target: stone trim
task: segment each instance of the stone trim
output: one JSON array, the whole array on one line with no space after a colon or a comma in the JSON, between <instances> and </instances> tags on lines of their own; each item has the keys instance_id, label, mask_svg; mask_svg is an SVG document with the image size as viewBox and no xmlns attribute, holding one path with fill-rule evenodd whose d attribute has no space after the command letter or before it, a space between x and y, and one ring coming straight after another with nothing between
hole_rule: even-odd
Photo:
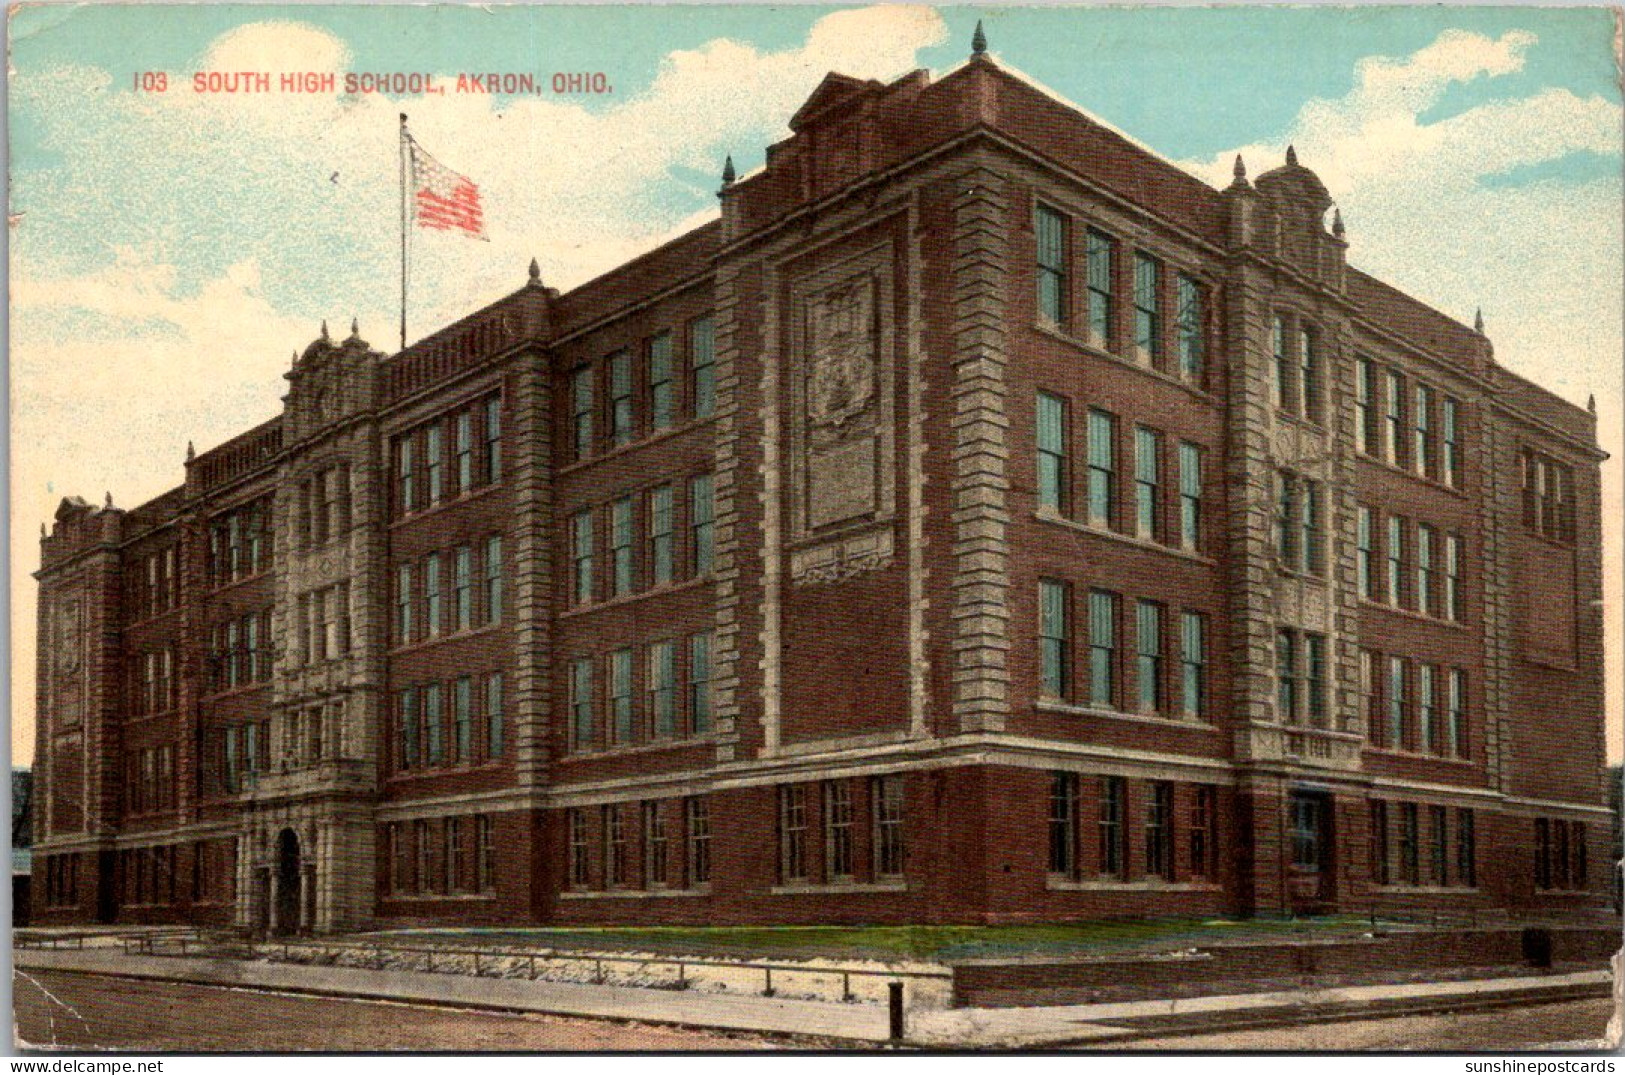
<instances>
[{"instance_id":1,"label":"stone trim","mask_svg":"<svg viewBox=\"0 0 1625 1075\"><path fill-rule=\"evenodd\" d=\"M736 505L740 443L738 403L738 268L718 267L715 282L713 342L716 368L713 490L715 530L713 570L715 617L712 677L713 726L717 737L716 760L722 764L736 759L740 744L738 609L739 601L739 513Z\"/></svg>"}]
</instances>

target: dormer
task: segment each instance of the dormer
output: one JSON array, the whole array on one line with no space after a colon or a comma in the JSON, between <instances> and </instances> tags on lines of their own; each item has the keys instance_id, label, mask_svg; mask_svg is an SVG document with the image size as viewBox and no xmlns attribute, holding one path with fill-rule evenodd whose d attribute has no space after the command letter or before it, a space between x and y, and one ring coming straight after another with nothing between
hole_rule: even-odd
<instances>
[{"instance_id":1,"label":"dormer","mask_svg":"<svg viewBox=\"0 0 1625 1075\"><path fill-rule=\"evenodd\" d=\"M285 401L293 440L305 439L353 413L371 406L373 370L381 357L360 335L358 323L352 320L351 333L342 343L332 340L325 320L318 336L300 353L295 355L292 368L286 376L291 386Z\"/></svg>"},{"instance_id":2,"label":"dormer","mask_svg":"<svg viewBox=\"0 0 1625 1075\"><path fill-rule=\"evenodd\" d=\"M1294 147L1288 146L1285 164L1260 175L1253 185L1267 208L1273 232L1267 245L1276 256L1314 280L1341 289L1346 245L1340 211L1335 217L1328 231L1327 212L1333 205L1333 199L1316 173L1300 164Z\"/></svg>"}]
</instances>

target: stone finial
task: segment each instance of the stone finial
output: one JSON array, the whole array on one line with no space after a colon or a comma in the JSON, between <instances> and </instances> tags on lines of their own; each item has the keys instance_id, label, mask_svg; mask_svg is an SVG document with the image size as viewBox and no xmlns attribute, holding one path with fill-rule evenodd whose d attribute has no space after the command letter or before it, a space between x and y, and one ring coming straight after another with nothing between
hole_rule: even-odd
<instances>
[{"instance_id":1,"label":"stone finial","mask_svg":"<svg viewBox=\"0 0 1625 1075\"><path fill-rule=\"evenodd\" d=\"M113 499L110 491L105 492L104 510L109 510L113 508Z\"/></svg>"},{"instance_id":2,"label":"stone finial","mask_svg":"<svg viewBox=\"0 0 1625 1075\"><path fill-rule=\"evenodd\" d=\"M351 339L359 339L359 331L358 318L354 317L352 319L351 334Z\"/></svg>"},{"instance_id":3,"label":"stone finial","mask_svg":"<svg viewBox=\"0 0 1625 1075\"><path fill-rule=\"evenodd\" d=\"M1476 309L1475 308L1474 331L1482 336L1485 330L1485 325L1481 307Z\"/></svg>"},{"instance_id":4,"label":"stone finial","mask_svg":"<svg viewBox=\"0 0 1625 1075\"><path fill-rule=\"evenodd\" d=\"M1334 208L1334 215L1332 225L1332 232L1335 237L1339 238L1343 238L1345 234L1345 225L1339 208Z\"/></svg>"},{"instance_id":5,"label":"stone finial","mask_svg":"<svg viewBox=\"0 0 1625 1075\"><path fill-rule=\"evenodd\" d=\"M193 441L189 439L187 443L186 454L185 459L188 464L194 461L196 455Z\"/></svg>"},{"instance_id":6,"label":"stone finial","mask_svg":"<svg viewBox=\"0 0 1625 1075\"><path fill-rule=\"evenodd\" d=\"M1587 409L1594 418L1597 414L1596 402L1594 393L1588 394Z\"/></svg>"},{"instance_id":7,"label":"stone finial","mask_svg":"<svg viewBox=\"0 0 1625 1075\"><path fill-rule=\"evenodd\" d=\"M528 272L528 280L533 285L540 285L541 281L541 274L538 260L534 257L529 261Z\"/></svg>"},{"instance_id":8,"label":"stone finial","mask_svg":"<svg viewBox=\"0 0 1625 1075\"><path fill-rule=\"evenodd\" d=\"M290 365L297 366L299 358L299 353L296 347L292 352L292 361Z\"/></svg>"},{"instance_id":9,"label":"stone finial","mask_svg":"<svg viewBox=\"0 0 1625 1075\"><path fill-rule=\"evenodd\" d=\"M736 179L736 170L730 154L725 159L724 167L722 173L722 183L724 187L732 186Z\"/></svg>"},{"instance_id":10,"label":"stone finial","mask_svg":"<svg viewBox=\"0 0 1625 1075\"><path fill-rule=\"evenodd\" d=\"M1246 167L1242 155L1238 153L1236 156L1233 167L1233 179L1239 183L1244 183L1247 179Z\"/></svg>"},{"instance_id":11,"label":"stone finial","mask_svg":"<svg viewBox=\"0 0 1625 1075\"><path fill-rule=\"evenodd\" d=\"M40 524L40 536L42 540L48 537L47 527L46 523L42 521Z\"/></svg>"},{"instance_id":12,"label":"stone finial","mask_svg":"<svg viewBox=\"0 0 1625 1075\"><path fill-rule=\"evenodd\" d=\"M1294 145L1289 144L1286 150L1286 154L1285 158L1287 166L1298 166L1298 160Z\"/></svg>"},{"instance_id":13,"label":"stone finial","mask_svg":"<svg viewBox=\"0 0 1625 1075\"><path fill-rule=\"evenodd\" d=\"M330 335L327 322L324 318L321 323L320 335L320 339L325 342L330 342Z\"/></svg>"},{"instance_id":14,"label":"stone finial","mask_svg":"<svg viewBox=\"0 0 1625 1075\"><path fill-rule=\"evenodd\" d=\"M987 40L982 21L979 18L974 31L972 41L972 52L973 56L985 55L987 51Z\"/></svg>"}]
</instances>

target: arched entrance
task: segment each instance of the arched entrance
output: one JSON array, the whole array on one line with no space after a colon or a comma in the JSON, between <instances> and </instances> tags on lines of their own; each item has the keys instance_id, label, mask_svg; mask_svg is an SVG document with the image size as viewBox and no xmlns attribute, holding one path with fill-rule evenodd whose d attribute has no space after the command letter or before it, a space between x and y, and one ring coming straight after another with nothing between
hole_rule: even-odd
<instances>
[{"instance_id":1,"label":"arched entrance","mask_svg":"<svg viewBox=\"0 0 1625 1075\"><path fill-rule=\"evenodd\" d=\"M301 914L302 902L301 895L302 867L299 835L291 828L282 830L278 837L275 876L275 902L272 924L273 933L284 935L300 932L302 927Z\"/></svg>"}]
</instances>

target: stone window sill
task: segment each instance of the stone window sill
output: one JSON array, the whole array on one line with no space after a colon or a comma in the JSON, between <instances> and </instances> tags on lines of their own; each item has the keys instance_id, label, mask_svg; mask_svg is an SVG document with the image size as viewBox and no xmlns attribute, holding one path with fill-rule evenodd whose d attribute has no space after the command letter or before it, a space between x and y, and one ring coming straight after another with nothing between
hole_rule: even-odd
<instances>
[{"instance_id":1,"label":"stone window sill","mask_svg":"<svg viewBox=\"0 0 1625 1075\"><path fill-rule=\"evenodd\" d=\"M1222 892L1222 885L1208 881L1172 882L1156 879L1143 879L1132 881L1124 881L1107 879L1089 880L1072 880L1052 875L1046 879L1046 889L1053 891L1086 891L1150 893L1155 892Z\"/></svg>"},{"instance_id":2,"label":"stone window sill","mask_svg":"<svg viewBox=\"0 0 1625 1075\"><path fill-rule=\"evenodd\" d=\"M691 418L666 428L649 432L626 443L602 450L597 450L585 458L577 459L558 468L555 473L557 477L563 477L638 450L702 428L715 422L716 416L714 410L711 415Z\"/></svg>"},{"instance_id":3,"label":"stone window sill","mask_svg":"<svg viewBox=\"0 0 1625 1075\"><path fill-rule=\"evenodd\" d=\"M1157 726L1207 732L1219 732L1219 727L1196 718L1185 719L1127 712L1093 707L1050 699L1040 699L1035 706L1038 711L1077 716L1087 716L1150 724Z\"/></svg>"},{"instance_id":4,"label":"stone window sill","mask_svg":"<svg viewBox=\"0 0 1625 1075\"><path fill-rule=\"evenodd\" d=\"M663 584L597 601L577 605L561 611L556 615L559 620L565 620L592 613L623 606L640 600L682 592L715 580L712 572L687 579Z\"/></svg>"},{"instance_id":5,"label":"stone window sill","mask_svg":"<svg viewBox=\"0 0 1625 1075\"><path fill-rule=\"evenodd\" d=\"M1067 344L1087 354L1139 372L1160 382L1180 389L1211 405L1216 401L1214 395L1199 385L1163 370L1148 362L1143 362L1108 349L1098 344L1071 334L1064 327L1042 320L1036 320L1033 324L1034 330L1044 335Z\"/></svg>"},{"instance_id":6,"label":"stone window sill","mask_svg":"<svg viewBox=\"0 0 1625 1075\"><path fill-rule=\"evenodd\" d=\"M718 737L716 732L708 732L703 734L679 738L661 739L589 750L573 749L558 759L560 762L581 761L596 761L614 757L696 746L715 742Z\"/></svg>"},{"instance_id":7,"label":"stone window sill","mask_svg":"<svg viewBox=\"0 0 1625 1075\"><path fill-rule=\"evenodd\" d=\"M1148 539L1064 517L1047 508L1040 508L1033 513L1037 521L1054 525L1127 545L1139 550L1161 553L1178 559L1212 567L1217 563L1214 559L1197 552L1164 544Z\"/></svg>"},{"instance_id":8,"label":"stone window sill","mask_svg":"<svg viewBox=\"0 0 1625 1075\"><path fill-rule=\"evenodd\" d=\"M710 889L708 885L689 888L618 889L598 890L572 890L559 893L558 898L562 900L579 900L613 898L647 899L652 898L689 898L710 896Z\"/></svg>"},{"instance_id":9,"label":"stone window sill","mask_svg":"<svg viewBox=\"0 0 1625 1075\"><path fill-rule=\"evenodd\" d=\"M907 881L896 880L869 882L843 882L821 884L797 883L777 885L769 889L770 895L831 895L855 893L887 893L906 892L910 889Z\"/></svg>"}]
</instances>

